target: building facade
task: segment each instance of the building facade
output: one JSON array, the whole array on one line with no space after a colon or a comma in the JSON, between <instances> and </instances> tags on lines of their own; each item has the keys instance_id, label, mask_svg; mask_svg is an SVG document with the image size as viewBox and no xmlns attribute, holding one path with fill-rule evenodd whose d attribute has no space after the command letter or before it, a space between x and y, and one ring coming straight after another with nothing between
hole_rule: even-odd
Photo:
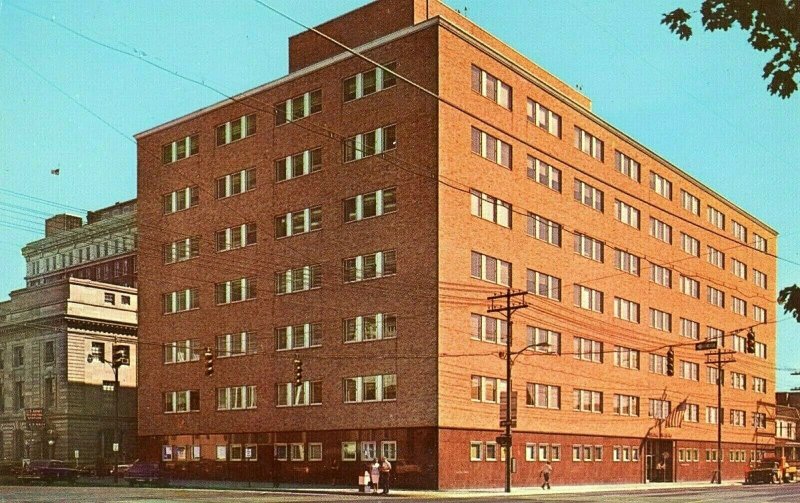
<instances>
[{"instance_id":1,"label":"building facade","mask_svg":"<svg viewBox=\"0 0 800 503\"><path fill-rule=\"evenodd\" d=\"M136 364L137 294L135 289L74 278L11 292L9 301L0 303L0 459L59 459L94 465L99 461L111 464L113 457L115 409L112 368L101 360L111 361L113 347L120 347L129 354L129 365L120 367L119 422L121 459L131 459L136 453ZM90 353L95 359L91 363L86 360Z\"/></svg>"},{"instance_id":2,"label":"building facade","mask_svg":"<svg viewBox=\"0 0 800 503\"><path fill-rule=\"evenodd\" d=\"M798 425L800 425L800 393L794 392L776 392L776 407L775 450L775 456L779 458L784 457L789 464L796 467L800 467L800 438L798 435Z\"/></svg>"},{"instance_id":3,"label":"building facade","mask_svg":"<svg viewBox=\"0 0 800 503\"><path fill-rule=\"evenodd\" d=\"M137 246L136 217L136 200L130 200L95 211L88 212L85 225L82 217L66 214L55 215L45 221L45 237L29 244L21 250L26 262L26 286L31 287L58 281L70 277L75 277L136 288L136 250Z\"/></svg>"},{"instance_id":4,"label":"building facade","mask_svg":"<svg viewBox=\"0 0 800 503\"><path fill-rule=\"evenodd\" d=\"M515 313L513 385L518 413L514 430L515 486L537 485L541 463L551 459L562 483L599 483L710 479L721 455L724 479L741 478L748 461L774 449L775 231L593 113L588 99L457 13L435 0L379 0L317 27L370 59L359 58L309 31L290 38L288 76L138 134L138 225L142 241L160 244L140 251L140 355L149 372L140 374L139 425L143 454L187 475L352 483L368 460L383 454L395 462L397 484L429 488L496 487L503 483L505 451L498 446L500 395L506 388L504 357L507 323L487 311L487 297L510 288L528 291L528 308ZM716 338L724 350L723 409L717 408L716 374L695 342ZM717 421L722 421L723 453L716 453ZM753 354L745 351L750 328L756 337Z\"/></svg>"}]
</instances>

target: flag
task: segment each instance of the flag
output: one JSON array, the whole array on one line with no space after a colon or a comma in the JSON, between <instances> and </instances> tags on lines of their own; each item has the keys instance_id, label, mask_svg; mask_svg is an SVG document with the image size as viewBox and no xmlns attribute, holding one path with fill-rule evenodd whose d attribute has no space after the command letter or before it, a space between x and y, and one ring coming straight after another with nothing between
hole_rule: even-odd
<instances>
[{"instance_id":1,"label":"flag","mask_svg":"<svg viewBox=\"0 0 800 503\"><path fill-rule=\"evenodd\" d=\"M666 427L669 428L673 427L677 428L681 427L687 405L686 399L685 399L677 405L670 413L666 421Z\"/></svg>"},{"instance_id":2,"label":"flag","mask_svg":"<svg viewBox=\"0 0 800 503\"><path fill-rule=\"evenodd\" d=\"M60 173L60 169L58 168L54 169L53 169L50 171L52 175L59 175Z\"/></svg>"}]
</instances>

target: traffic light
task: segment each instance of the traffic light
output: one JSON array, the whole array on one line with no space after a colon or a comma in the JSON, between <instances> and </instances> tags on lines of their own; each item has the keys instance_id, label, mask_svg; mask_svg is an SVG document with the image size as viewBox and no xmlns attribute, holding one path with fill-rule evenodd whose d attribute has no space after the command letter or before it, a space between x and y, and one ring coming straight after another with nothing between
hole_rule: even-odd
<instances>
[{"instance_id":1,"label":"traffic light","mask_svg":"<svg viewBox=\"0 0 800 503\"><path fill-rule=\"evenodd\" d=\"M746 352L751 354L755 353L755 343L756 343L754 330L750 329L747 334L746 343Z\"/></svg>"},{"instance_id":2,"label":"traffic light","mask_svg":"<svg viewBox=\"0 0 800 503\"><path fill-rule=\"evenodd\" d=\"M212 349L209 347L207 347L204 352L205 362L205 375L209 377L213 375L214 371L213 364L214 366L214 355Z\"/></svg>"},{"instance_id":3,"label":"traffic light","mask_svg":"<svg viewBox=\"0 0 800 503\"><path fill-rule=\"evenodd\" d=\"M119 367L123 365L130 365L129 352L129 347L125 345L114 345L112 348L112 365Z\"/></svg>"},{"instance_id":4,"label":"traffic light","mask_svg":"<svg viewBox=\"0 0 800 503\"><path fill-rule=\"evenodd\" d=\"M671 346L667 353L666 358L666 370L668 376L674 376L674 352Z\"/></svg>"},{"instance_id":5,"label":"traffic light","mask_svg":"<svg viewBox=\"0 0 800 503\"><path fill-rule=\"evenodd\" d=\"M299 387L302 383L302 361L298 359L293 360L294 367L295 385Z\"/></svg>"}]
</instances>

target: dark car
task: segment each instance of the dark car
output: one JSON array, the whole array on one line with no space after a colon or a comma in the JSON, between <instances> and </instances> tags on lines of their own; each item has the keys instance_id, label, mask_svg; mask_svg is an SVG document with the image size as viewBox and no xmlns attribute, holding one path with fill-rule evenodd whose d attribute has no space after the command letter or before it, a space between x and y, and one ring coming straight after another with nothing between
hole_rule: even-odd
<instances>
[{"instance_id":1,"label":"dark car","mask_svg":"<svg viewBox=\"0 0 800 503\"><path fill-rule=\"evenodd\" d=\"M159 462L154 462L136 461L128 468L125 474L125 478L131 486L141 484L162 485L166 485L168 481L161 469Z\"/></svg>"},{"instance_id":2,"label":"dark car","mask_svg":"<svg viewBox=\"0 0 800 503\"><path fill-rule=\"evenodd\" d=\"M51 483L61 481L74 484L80 473L77 469L67 465L67 463L57 460L34 460L23 467L22 473L17 477L22 483L38 482Z\"/></svg>"}]
</instances>

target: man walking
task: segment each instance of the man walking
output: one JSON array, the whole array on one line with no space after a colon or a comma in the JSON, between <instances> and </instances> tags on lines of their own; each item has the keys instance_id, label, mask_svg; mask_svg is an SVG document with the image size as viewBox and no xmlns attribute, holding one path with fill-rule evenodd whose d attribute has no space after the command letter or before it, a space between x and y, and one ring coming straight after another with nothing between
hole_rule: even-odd
<instances>
[{"instance_id":1,"label":"man walking","mask_svg":"<svg viewBox=\"0 0 800 503\"><path fill-rule=\"evenodd\" d=\"M551 489L550 484L550 478L553 471L553 467L549 461L546 461L544 467L541 469L540 474L543 478L544 481L542 485L542 489Z\"/></svg>"},{"instance_id":2,"label":"man walking","mask_svg":"<svg viewBox=\"0 0 800 503\"><path fill-rule=\"evenodd\" d=\"M389 482L391 469L392 467L390 463L385 457L381 456L380 458L379 477L379 484L383 489L382 494L387 495L389 492Z\"/></svg>"}]
</instances>

